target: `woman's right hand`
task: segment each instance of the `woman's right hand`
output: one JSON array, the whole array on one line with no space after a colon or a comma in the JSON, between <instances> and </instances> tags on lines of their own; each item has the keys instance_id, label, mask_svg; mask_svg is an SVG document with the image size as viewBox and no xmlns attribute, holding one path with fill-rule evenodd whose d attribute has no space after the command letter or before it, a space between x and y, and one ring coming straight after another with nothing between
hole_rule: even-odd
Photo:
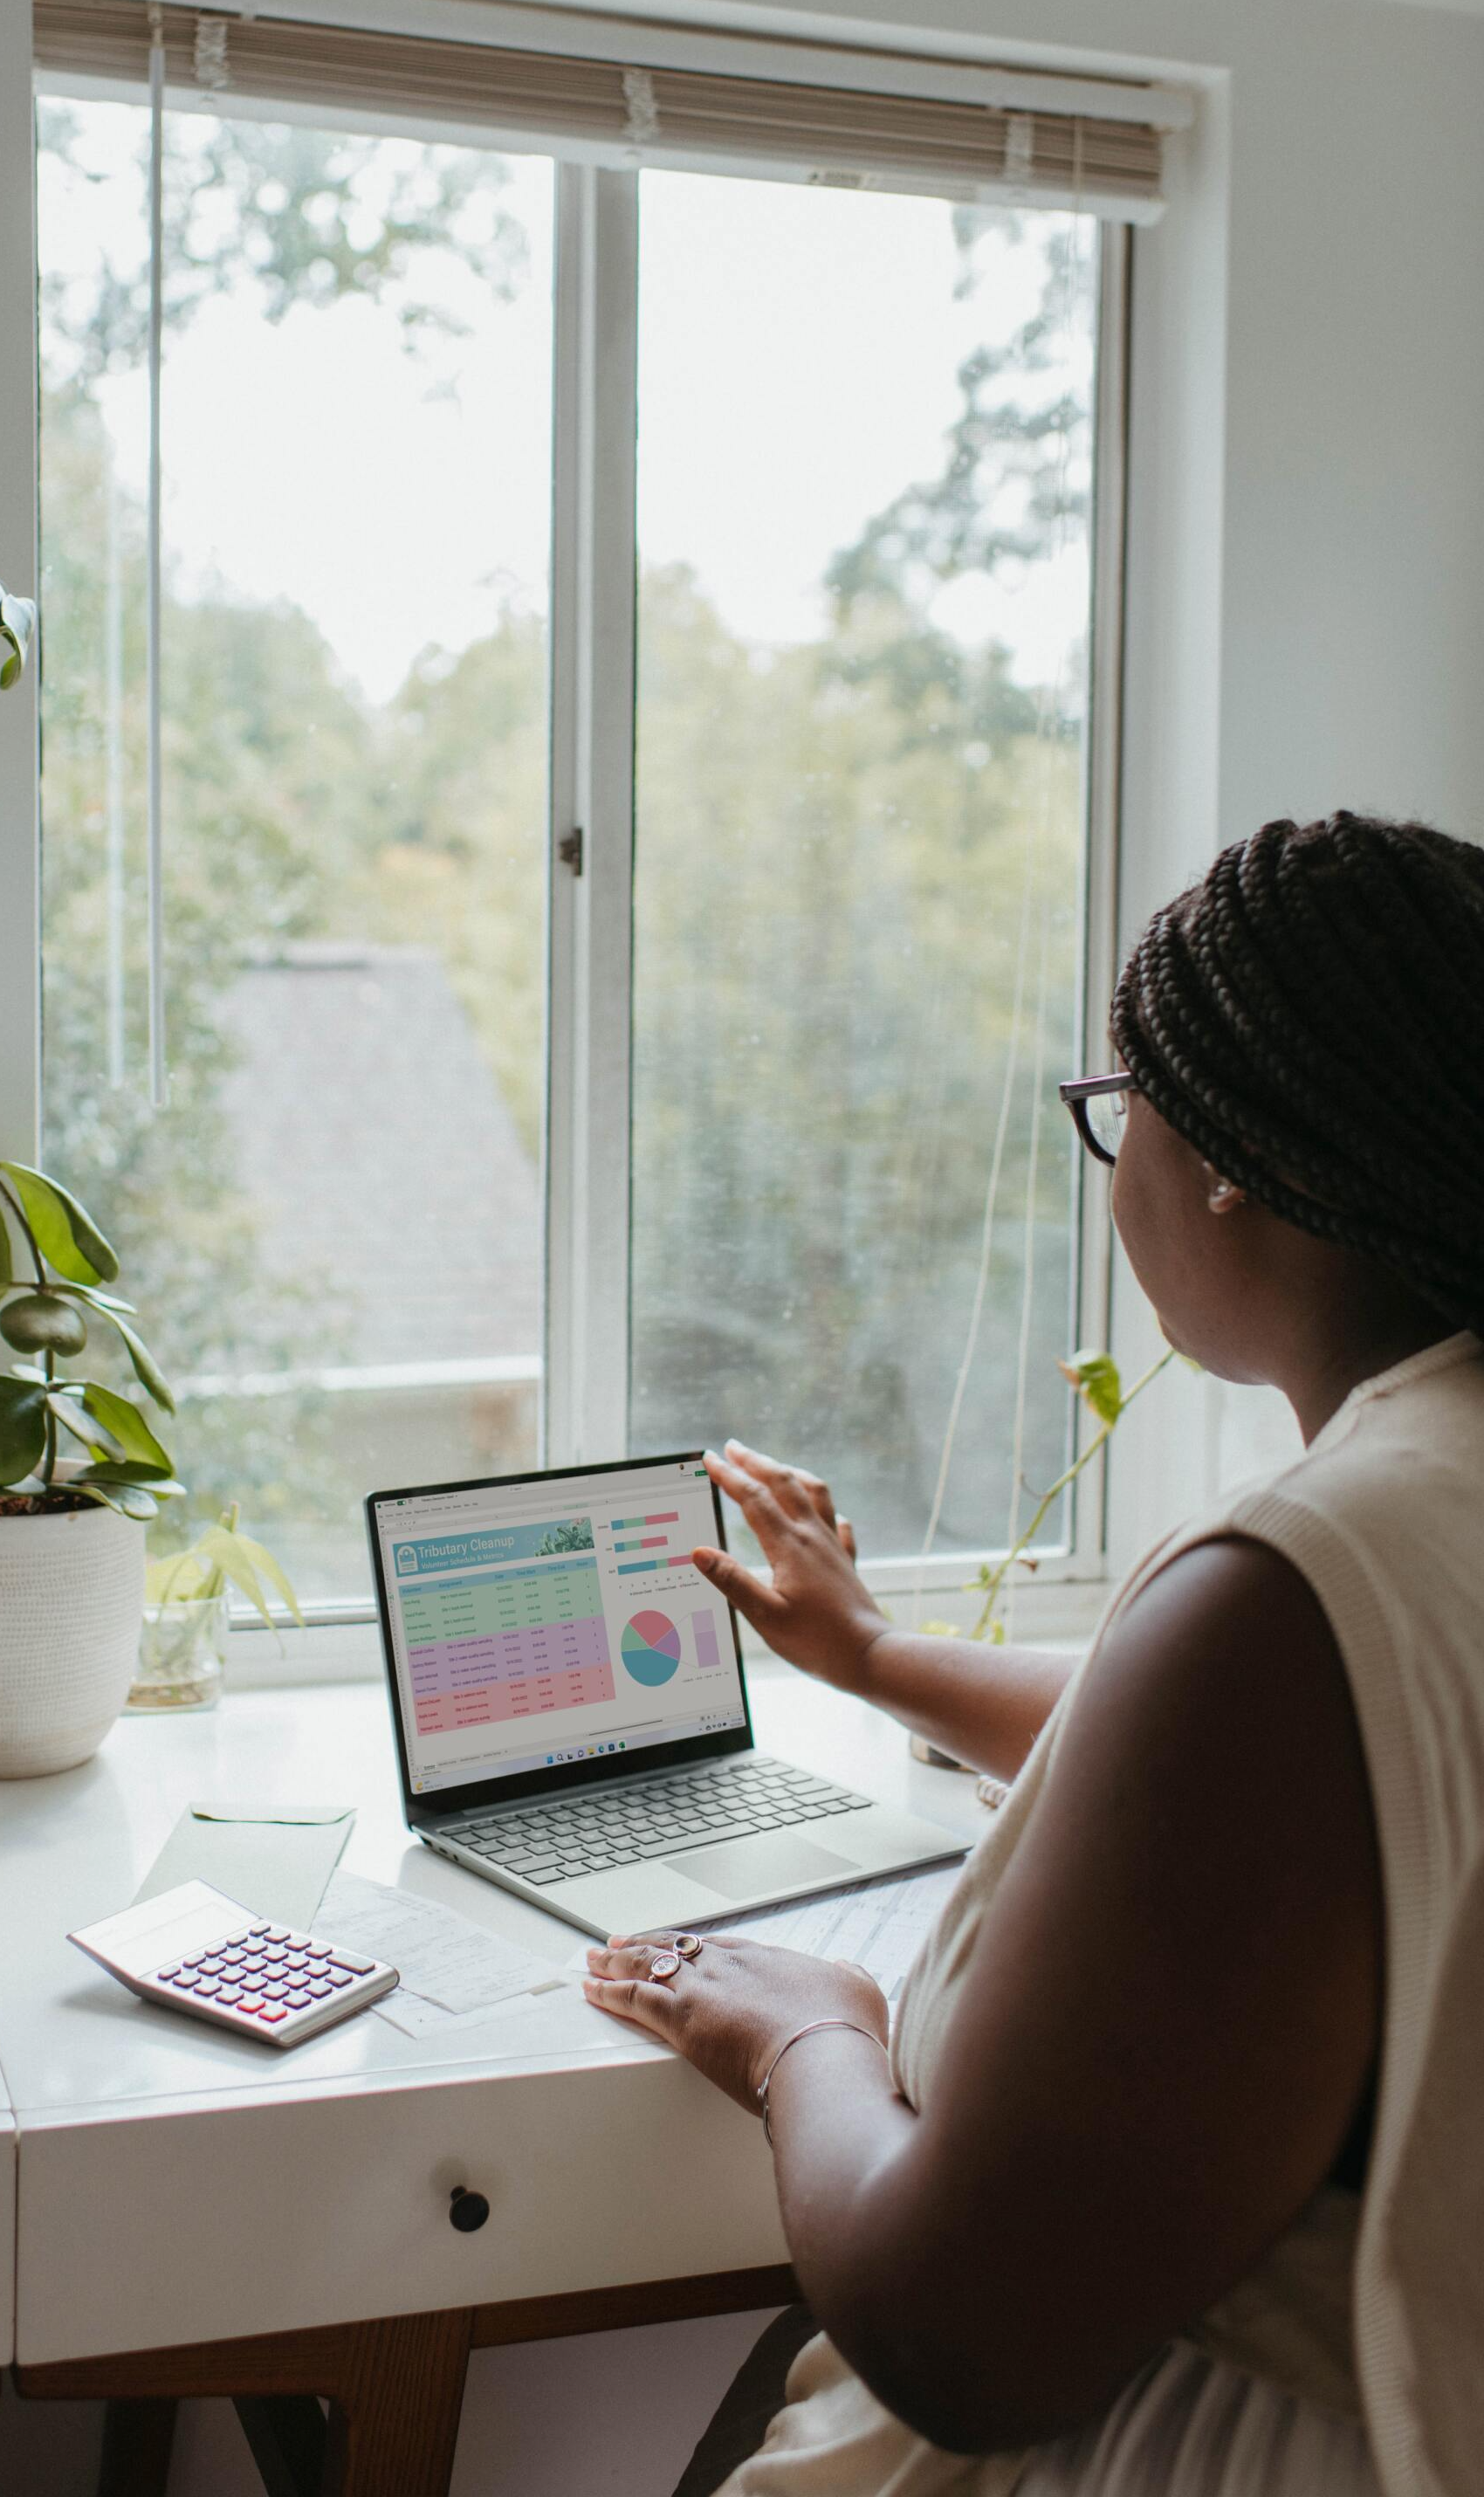
<instances>
[{"instance_id":1,"label":"woman's right hand","mask_svg":"<svg viewBox=\"0 0 1484 2497\"><path fill-rule=\"evenodd\" d=\"M711 1480L740 1507L771 1566L771 1586L730 1555L704 1544L693 1551L694 1564L778 1655L803 1669L842 1688L856 1689L867 1651L890 1626L857 1572L855 1537L848 1519L837 1517L827 1483L801 1468L787 1466L729 1438L722 1456L708 1450L705 1460Z\"/></svg>"}]
</instances>

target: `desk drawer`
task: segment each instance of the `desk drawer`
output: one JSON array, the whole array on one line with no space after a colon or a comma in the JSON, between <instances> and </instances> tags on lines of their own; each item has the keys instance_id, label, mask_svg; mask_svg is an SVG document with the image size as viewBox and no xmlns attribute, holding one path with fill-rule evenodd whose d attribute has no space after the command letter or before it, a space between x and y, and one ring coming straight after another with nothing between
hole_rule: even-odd
<instances>
[{"instance_id":1,"label":"desk drawer","mask_svg":"<svg viewBox=\"0 0 1484 2497\"><path fill-rule=\"evenodd\" d=\"M27 2123L19 2136L16 2346L22 2363L246 2335L785 2260L769 2156L758 2126L679 2062L646 2063L320 2094L273 2103ZM476 2233L460 2234L449 2221L449 2195L458 2185L484 2194L490 2216Z\"/></svg>"}]
</instances>

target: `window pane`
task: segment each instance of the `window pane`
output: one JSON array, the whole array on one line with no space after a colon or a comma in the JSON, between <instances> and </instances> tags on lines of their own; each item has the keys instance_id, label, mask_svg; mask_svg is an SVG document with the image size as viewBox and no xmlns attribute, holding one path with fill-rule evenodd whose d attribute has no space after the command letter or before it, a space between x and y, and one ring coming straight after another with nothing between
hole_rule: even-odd
<instances>
[{"instance_id":1,"label":"window pane","mask_svg":"<svg viewBox=\"0 0 1484 2497\"><path fill-rule=\"evenodd\" d=\"M542 1248L538 1177L543 1061L552 163L254 120L168 115L163 673L170 1097L162 1114L148 1105L144 889L145 111L137 106L80 100L41 106L41 250L44 295L45 1156L116 1239L126 1287L181 1400L169 1443L201 1513L234 1497L309 1597L363 1589L368 1575L358 1503L367 1488L520 1467L537 1450Z\"/></svg>"},{"instance_id":2,"label":"window pane","mask_svg":"<svg viewBox=\"0 0 1484 2497\"><path fill-rule=\"evenodd\" d=\"M942 1548L994 1546L1063 1462L1070 1415L1055 1359L1067 1350L1074 1278L1073 1133L1054 1095L1073 1054L1078 987L1096 242L1095 221L653 172L642 175L640 522L642 555L636 909L632 1423L639 1451L735 1435L825 1470L873 1554L920 1550L931 1519L962 1364L968 1369L935 1533Z\"/></svg>"}]
</instances>

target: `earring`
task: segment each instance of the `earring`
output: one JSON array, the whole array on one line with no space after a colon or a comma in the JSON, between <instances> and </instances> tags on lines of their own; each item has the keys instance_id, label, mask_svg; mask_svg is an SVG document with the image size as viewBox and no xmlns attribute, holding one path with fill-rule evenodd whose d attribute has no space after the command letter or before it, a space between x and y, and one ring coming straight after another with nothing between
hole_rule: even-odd
<instances>
[{"instance_id":1,"label":"earring","mask_svg":"<svg viewBox=\"0 0 1484 2497\"><path fill-rule=\"evenodd\" d=\"M1231 1206L1247 1202L1245 1191L1232 1183L1224 1179L1218 1179L1211 1189L1209 1203L1212 1211L1223 1211Z\"/></svg>"}]
</instances>

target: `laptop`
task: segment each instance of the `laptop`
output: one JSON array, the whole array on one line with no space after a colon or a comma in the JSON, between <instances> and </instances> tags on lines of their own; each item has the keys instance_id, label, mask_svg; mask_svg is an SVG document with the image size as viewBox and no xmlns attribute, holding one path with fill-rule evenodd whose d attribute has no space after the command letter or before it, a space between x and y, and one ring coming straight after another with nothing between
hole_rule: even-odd
<instances>
[{"instance_id":1,"label":"laptop","mask_svg":"<svg viewBox=\"0 0 1484 2497\"><path fill-rule=\"evenodd\" d=\"M952 1858L965 1851L961 1837L755 1750L736 1612L691 1563L696 1543L723 1544L722 1505L698 1452L371 1494L366 1512L406 1822L435 1851L596 1936L663 1930Z\"/></svg>"}]
</instances>

